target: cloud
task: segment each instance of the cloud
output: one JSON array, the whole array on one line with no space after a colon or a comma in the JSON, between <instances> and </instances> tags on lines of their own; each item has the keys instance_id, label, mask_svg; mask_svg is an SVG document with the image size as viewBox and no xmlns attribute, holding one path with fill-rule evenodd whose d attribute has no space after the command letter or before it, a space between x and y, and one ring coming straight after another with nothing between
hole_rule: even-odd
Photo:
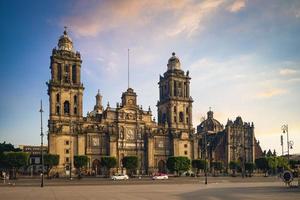
<instances>
[{"instance_id":1,"label":"cloud","mask_svg":"<svg viewBox=\"0 0 300 200\"><path fill-rule=\"evenodd\" d=\"M284 76L293 75L297 73L298 71L294 69L286 68L284 69L280 69L279 74Z\"/></svg>"},{"instance_id":2,"label":"cloud","mask_svg":"<svg viewBox=\"0 0 300 200\"><path fill-rule=\"evenodd\" d=\"M125 32L130 31L145 29L149 31L157 30L161 34L157 34L156 37L163 35L168 36L176 36L182 33L186 33L189 37L204 26L204 18L211 14L224 3L224 0L213 0L195 1L191 0L181 1L183 0L165 1L156 0L150 1L128 0L118 0L114 1L107 1L94 3L93 6L87 6L88 3L82 2L77 3L72 14L62 19L61 24L68 24L78 37L95 37L101 33L105 32L109 32L116 29L120 29ZM86 10L83 14L81 10ZM88 8L86 9L79 9L81 8Z\"/></svg>"},{"instance_id":3,"label":"cloud","mask_svg":"<svg viewBox=\"0 0 300 200\"><path fill-rule=\"evenodd\" d=\"M256 98L263 99L270 98L276 96L282 95L287 93L288 91L289 90L278 88L272 88L257 94L256 97Z\"/></svg>"},{"instance_id":4,"label":"cloud","mask_svg":"<svg viewBox=\"0 0 300 200\"><path fill-rule=\"evenodd\" d=\"M235 2L231 4L227 9L228 11L229 9L229 11L234 13L239 11L244 8L245 8L246 4L246 1L244 0L235 0L237 1L233 1Z\"/></svg>"}]
</instances>

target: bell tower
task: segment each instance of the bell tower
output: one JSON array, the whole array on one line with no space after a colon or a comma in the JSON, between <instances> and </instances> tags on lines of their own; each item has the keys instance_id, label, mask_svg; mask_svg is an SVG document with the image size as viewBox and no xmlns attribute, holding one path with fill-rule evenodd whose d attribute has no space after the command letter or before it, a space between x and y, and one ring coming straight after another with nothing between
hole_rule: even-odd
<instances>
[{"instance_id":1,"label":"bell tower","mask_svg":"<svg viewBox=\"0 0 300 200\"><path fill-rule=\"evenodd\" d=\"M60 36L58 43L58 48L54 48L52 51L50 67L51 71L51 78L47 84L48 86L48 92L50 103L50 120L69 120L72 118L82 118L82 100L83 92L84 88L81 82L81 66L82 60L79 52L75 52L73 48L73 43L66 30L65 29L62 36Z\"/></svg>"},{"instance_id":2,"label":"bell tower","mask_svg":"<svg viewBox=\"0 0 300 200\"><path fill-rule=\"evenodd\" d=\"M181 64L179 59L173 51L172 56L168 61L167 70L162 77L160 75L159 86L159 100L157 105L158 109L158 123L161 125L167 124L169 128L174 129L192 129L192 104L193 100L190 96L190 81L189 72L184 73L184 72L181 68Z\"/></svg>"}]
</instances>

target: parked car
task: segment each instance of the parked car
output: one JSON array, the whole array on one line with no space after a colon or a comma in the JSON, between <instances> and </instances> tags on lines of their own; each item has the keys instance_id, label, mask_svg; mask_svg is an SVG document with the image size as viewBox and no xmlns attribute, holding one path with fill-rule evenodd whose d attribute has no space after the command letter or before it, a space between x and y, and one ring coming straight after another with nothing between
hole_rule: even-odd
<instances>
[{"instance_id":1,"label":"parked car","mask_svg":"<svg viewBox=\"0 0 300 200\"><path fill-rule=\"evenodd\" d=\"M126 175L122 174L118 174L114 175L110 178L113 180L128 180L129 179L128 175L124 174Z\"/></svg>"},{"instance_id":2,"label":"parked car","mask_svg":"<svg viewBox=\"0 0 300 200\"><path fill-rule=\"evenodd\" d=\"M159 173L160 174L156 174L151 178L154 180L164 180L168 179L168 175L167 174Z\"/></svg>"},{"instance_id":3,"label":"parked car","mask_svg":"<svg viewBox=\"0 0 300 200\"><path fill-rule=\"evenodd\" d=\"M189 176L194 177L195 175L193 171L186 171L182 173L181 176Z\"/></svg>"}]
</instances>

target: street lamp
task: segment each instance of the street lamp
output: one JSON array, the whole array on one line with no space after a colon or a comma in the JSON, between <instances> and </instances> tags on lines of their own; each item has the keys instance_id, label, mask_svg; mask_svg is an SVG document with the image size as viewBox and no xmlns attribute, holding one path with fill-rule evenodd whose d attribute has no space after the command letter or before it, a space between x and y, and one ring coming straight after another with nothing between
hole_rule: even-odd
<instances>
[{"instance_id":1,"label":"street lamp","mask_svg":"<svg viewBox=\"0 0 300 200\"><path fill-rule=\"evenodd\" d=\"M44 185L44 165L43 150L43 135L44 137L43 130L43 126L42 121L43 123L42 116L43 111L42 106L42 99L41 102L40 106L41 106L39 111L41 114L41 132L40 137L41 135L41 159L42 167L41 182L41 187L45 186Z\"/></svg>"},{"instance_id":2,"label":"street lamp","mask_svg":"<svg viewBox=\"0 0 300 200\"><path fill-rule=\"evenodd\" d=\"M286 133L287 135L287 147L288 161L290 160L290 156L289 151L291 149L293 149L293 143L294 145L293 141L291 141L289 140L288 129L288 125L286 124L281 127L281 128L284 134Z\"/></svg>"},{"instance_id":3,"label":"street lamp","mask_svg":"<svg viewBox=\"0 0 300 200\"><path fill-rule=\"evenodd\" d=\"M207 133L205 130L205 138L204 142L205 142L204 146L205 150L204 148L205 152L205 161L204 165L205 163L205 169L204 167L205 173L205 184L207 185L208 184L207 179L207 163L208 165L207 160L207 156L208 146L207 137Z\"/></svg>"}]
</instances>

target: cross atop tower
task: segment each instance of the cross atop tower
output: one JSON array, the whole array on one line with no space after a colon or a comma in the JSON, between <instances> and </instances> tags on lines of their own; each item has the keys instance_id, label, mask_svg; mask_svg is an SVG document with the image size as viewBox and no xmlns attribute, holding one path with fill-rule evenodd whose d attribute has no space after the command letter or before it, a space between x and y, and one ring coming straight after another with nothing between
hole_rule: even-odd
<instances>
[{"instance_id":1,"label":"cross atop tower","mask_svg":"<svg viewBox=\"0 0 300 200\"><path fill-rule=\"evenodd\" d=\"M64 34L67 35L67 28L69 27L65 26L64 27Z\"/></svg>"}]
</instances>

